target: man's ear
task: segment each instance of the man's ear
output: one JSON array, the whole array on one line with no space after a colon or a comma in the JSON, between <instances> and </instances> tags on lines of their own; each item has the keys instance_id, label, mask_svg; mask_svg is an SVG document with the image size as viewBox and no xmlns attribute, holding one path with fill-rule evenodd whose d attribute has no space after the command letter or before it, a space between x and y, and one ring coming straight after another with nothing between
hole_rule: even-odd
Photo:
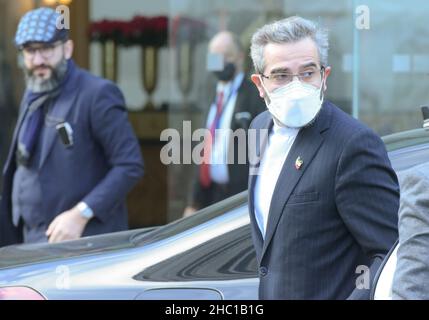
<instances>
[{"instance_id":1,"label":"man's ear","mask_svg":"<svg viewBox=\"0 0 429 320\"><path fill-rule=\"evenodd\" d=\"M64 51L65 59L70 60L72 56L74 48L74 44L72 40L67 40L64 45Z\"/></svg>"},{"instance_id":2,"label":"man's ear","mask_svg":"<svg viewBox=\"0 0 429 320\"><path fill-rule=\"evenodd\" d=\"M257 88L259 92L260 97L263 98L265 97L265 91L263 87L262 86L261 82L261 78L259 74L252 74L251 77L252 82L254 83Z\"/></svg>"},{"instance_id":3,"label":"man's ear","mask_svg":"<svg viewBox=\"0 0 429 320\"><path fill-rule=\"evenodd\" d=\"M324 86L323 91L325 92L327 89L327 80L331 72L331 66L330 68L329 66L325 68L324 73Z\"/></svg>"}]
</instances>

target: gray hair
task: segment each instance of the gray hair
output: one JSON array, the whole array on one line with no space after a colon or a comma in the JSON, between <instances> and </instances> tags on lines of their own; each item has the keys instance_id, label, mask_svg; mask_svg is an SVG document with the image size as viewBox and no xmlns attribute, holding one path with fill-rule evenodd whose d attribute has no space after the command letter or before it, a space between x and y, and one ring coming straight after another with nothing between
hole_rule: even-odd
<instances>
[{"instance_id":1,"label":"gray hair","mask_svg":"<svg viewBox=\"0 0 429 320\"><path fill-rule=\"evenodd\" d=\"M264 52L265 46L270 43L276 43L280 44L285 43L293 43L309 37L314 41L317 47L321 65L326 66L328 62L328 48L329 50L328 34L327 30L318 27L316 24L309 20L296 16L291 17L268 24L259 29L252 37L251 46L251 56L256 72L261 73L265 69Z\"/></svg>"}]
</instances>

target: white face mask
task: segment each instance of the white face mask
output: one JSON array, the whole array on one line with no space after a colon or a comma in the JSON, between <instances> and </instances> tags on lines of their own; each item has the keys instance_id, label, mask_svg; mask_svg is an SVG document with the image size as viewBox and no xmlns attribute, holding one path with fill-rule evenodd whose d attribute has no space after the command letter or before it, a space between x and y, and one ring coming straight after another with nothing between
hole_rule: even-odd
<instances>
[{"instance_id":1,"label":"white face mask","mask_svg":"<svg viewBox=\"0 0 429 320\"><path fill-rule=\"evenodd\" d=\"M263 84L261 77L261 83L267 95L270 102L265 101L268 109L272 115L279 123L281 125L292 128L300 128L305 126L315 119L321 108L323 100L323 93L322 89L324 85L322 81L320 89L309 84L303 83L298 80L295 80L284 86L276 89L270 94Z\"/></svg>"}]
</instances>

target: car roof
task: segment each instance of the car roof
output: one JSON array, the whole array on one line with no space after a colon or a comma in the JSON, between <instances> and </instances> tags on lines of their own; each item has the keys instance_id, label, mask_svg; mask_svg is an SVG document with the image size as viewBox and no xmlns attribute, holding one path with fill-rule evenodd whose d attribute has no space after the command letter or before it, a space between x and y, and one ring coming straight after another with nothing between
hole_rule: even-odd
<instances>
[{"instance_id":1,"label":"car roof","mask_svg":"<svg viewBox=\"0 0 429 320\"><path fill-rule=\"evenodd\" d=\"M386 146L387 151L390 152L403 148L407 148L420 145L429 143L429 128L420 128L418 129L410 130L392 134L384 136L382 139Z\"/></svg>"},{"instance_id":2,"label":"car roof","mask_svg":"<svg viewBox=\"0 0 429 320\"><path fill-rule=\"evenodd\" d=\"M393 167L398 175L400 175L402 171L406 170L423 163L429 161L429 129L418 129L401 132L383 137L383 140L385 144Z\"/></svg>"}]
</instances>

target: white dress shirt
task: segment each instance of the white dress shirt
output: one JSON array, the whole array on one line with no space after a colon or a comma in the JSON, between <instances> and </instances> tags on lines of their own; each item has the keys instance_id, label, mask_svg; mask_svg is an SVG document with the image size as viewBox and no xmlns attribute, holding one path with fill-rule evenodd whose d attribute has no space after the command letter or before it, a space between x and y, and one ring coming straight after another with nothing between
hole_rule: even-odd
<instances>
[{"instance_id":1,"label":"white dress shirt","mask_svg":"<svg viewBox=\"0 0 429 320\"><path fill-rule=\"evenodd\" d=\"M275 187L284 163L299 131L299 129L281 127L274 122L273 129L269 137L260 165L254 190L254 199L255 217L264 239L266 231L270 207L273 194Z\"/></svg>"},{"instance_id":2,"label":"white dress shirt","mask_svg":"<svg viewBox=\"0 0 429 320\"><path fill-rule=\"evenodd\" d=\"M228 157L229 139L230 135L227 130L231 129L231 123L234 112L238 90L242 83L244 78L244 73L239 73L233 80L225 84L219 82L216 91L218 96L219 92L223 91L223 96L224 102L222 114L219 123L219 128L224 130L218 130L211 153L210 172L212 181L219 184L225 184L229 182L229 176L227 163ZM209 129L216 115L216 111L217 107L215 102L213 102L210 108L206 124Z\"/></svg>"}]
</instances>

